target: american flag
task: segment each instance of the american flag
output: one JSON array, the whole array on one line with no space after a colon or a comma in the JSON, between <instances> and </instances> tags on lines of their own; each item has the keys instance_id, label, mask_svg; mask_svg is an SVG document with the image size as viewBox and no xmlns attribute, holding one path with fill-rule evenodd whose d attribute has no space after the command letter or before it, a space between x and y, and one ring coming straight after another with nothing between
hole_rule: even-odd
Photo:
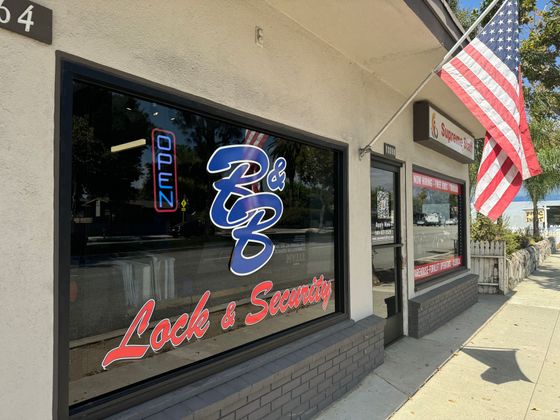
<instances>
[{"instance_id":1,"label":"american flag","mask_svg":"<svg viewBox=\"0 0 560 420\"><path fill-rule=\"evenodd\" d=\"M475 39L455 57L443 66L439 74L442 80L449 86L486 129L486 133L481 163L478 173L473 207L479 212L494 220L501 216L518 192L524 179L537 175L542 172L533 147L526 119L520 70L519 47L518 0L506 0L492 19Z\"/></svg>"},{"instance_id":2,"label":"american flag","mask_svg":"<svg viewBox=\"0 0 560 420\"><path fill-rule=\"evenodd\" d=\"M266 141L269 137L269 135L252 130L246 129L244 138L242 143L257 146L255 147L263 148ZM256 183L251 186L254 193L259 192L259 185ZM251 165L249 173L254 173L258 169L256 165Z\"/></svg>"}]
</instances>

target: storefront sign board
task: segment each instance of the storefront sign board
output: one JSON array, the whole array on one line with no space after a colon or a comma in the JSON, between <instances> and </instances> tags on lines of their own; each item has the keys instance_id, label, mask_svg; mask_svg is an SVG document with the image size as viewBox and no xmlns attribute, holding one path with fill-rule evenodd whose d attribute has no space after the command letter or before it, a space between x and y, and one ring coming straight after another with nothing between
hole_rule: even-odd
<instances>
[{"instance_id":1,"label":"storefront sign board","mask_svg":"<svg viewBox=\"0 0 560 420\"><path fill-rule=\"evenodd\" d=\"M417 172L413 172L413 185L417 187L443 192L454 195L458 195L462 193L462 186L457 183L430 176L422 173Z\"/></svg>"},{"instance_id":2,"label":"storefront sign board","mask_svg":"<svg viewBox=\"0 0 560 420\"><path fill-rule=\"evenodd\" d=\"M414 103L414 141L439 152L463 163L470 163L474 161L474 140L473 136L426 101Z\"/></svg>"},{"instance_id":3,"label":"storefront sign board","mask_svg":"<svg viewBox=\"0 0 560 420\"><path fill-rule=\"evenodd\" d=\"M526 219L526 223L532 223L534 219L533 209L526 209L525 211L524 209ZM544 221L544 209L540 208L538 210L538 221L541 223L545 222Z\"/></svg>"},{"instance_id":4,"label":"storefront sign board","mask_svg":"<svg viewBox=\"0 0 560 420\"><path fill-rule=\"evenodd\" d=\"M462 266L462 256L455 256L454 257L447 259L428 263L420 265L414 267L414 277L415 281L423 280L424 279L447 271Z\"/></svg>"}]
</instances>

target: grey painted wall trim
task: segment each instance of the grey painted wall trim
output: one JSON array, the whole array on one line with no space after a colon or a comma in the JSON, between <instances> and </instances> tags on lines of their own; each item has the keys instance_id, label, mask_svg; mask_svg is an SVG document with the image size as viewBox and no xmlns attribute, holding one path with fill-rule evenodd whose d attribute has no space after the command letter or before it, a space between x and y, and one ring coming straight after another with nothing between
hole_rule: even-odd
<instances>
[{"instance_id":1,"label":"grey painted wall trim","mask_svg":"<svg viewBox=\"0 0 560 420\"><path fill-rule=\"evenodd\" d=\"M409 300L409 335L416 338L419 338L435 330L477 302L478 298L478 275L472 274L468 274L449 283L443 285L422 295L415 297Z\"/></svg>"}]
</instances>

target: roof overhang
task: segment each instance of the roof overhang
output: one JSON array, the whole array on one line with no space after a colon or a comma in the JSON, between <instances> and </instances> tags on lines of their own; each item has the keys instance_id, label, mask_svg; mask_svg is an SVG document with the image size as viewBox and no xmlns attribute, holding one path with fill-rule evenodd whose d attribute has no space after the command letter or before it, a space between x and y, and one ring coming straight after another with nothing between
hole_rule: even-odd
<instances>
[{"instance_id":1,"label":"roof overhang","mask_svg":"<svg viewBox=\"0 0 560 420\"><path fill-rule=\"evenodd\" d=\"M463 33L463 29L447 5L444 0L354 0L350 2L342 2L338 0L268 0L269 4L367 71L373 74L404 97L408 96L440 61L450 48ZM476 137L483 137L484 129L467 109L439 78L435 77L420 93L417 100L427 100L443 110Z\"/></svg>"}]
</instances>

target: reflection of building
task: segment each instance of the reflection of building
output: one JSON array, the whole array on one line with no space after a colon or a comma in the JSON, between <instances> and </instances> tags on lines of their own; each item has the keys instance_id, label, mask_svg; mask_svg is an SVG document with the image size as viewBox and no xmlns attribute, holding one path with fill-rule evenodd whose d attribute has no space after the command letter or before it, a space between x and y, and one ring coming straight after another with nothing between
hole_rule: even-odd
<instances>
[{"instance_id":1,"label":"reflection of building","mask_svg":"<svg viewBox=\"0 0 560 420\"><path fill-rule=\"evenodd\" d=\"M520 193L505 211L504 216L507 220L509 227L516 230L521 229L533 229L533 204L523 189ZM541 229L551 229L560 228L560 192L554 192L538 203L539 213L539 225Z\"/></svg>"},{"instance_id":2,"label":"reflection of building","mask_svg":"<svg viewBox=\"0 0 560 420\"><path fill-rule=\"evenodd\" d=\"M212 418L311 417L358 382L383 361L384 345L403 335L421 337L476 301L476 279L469 272L468 170L473 138L485 135L477 121L438 78L433 79L374 147L374 155L360 159L359 151L462 34L445 1L339 0L200 1L140 2L130 0L91 2L36 0L53 9L52 45L0 28L2 90L0 116L5 144L2 155L2 288L0 303L6 312L1 338L18 347L3 354L2 382L11 388L1 400L5 418L67 418L69 414L97 418L111 415ZM224 199L227 218L220 223L210 217L218 182L232 175L241 166L248 177L267 167L265 176ZM232 272L232 260L256 256L269 239L275 251L258 271ZM258 215L267 218L274 212L282 215L275 225L256 234L247 227ZM103 366L106 354L130 338L124 360ZM245 154L207 167L216 150L242 150ZM2 3L4 9L29 2L21 0ZM38 19L30 30L49 31ZM285 159L285 174L271 173ZM254 239L241 253L235 244ZM277 186L285 175L285 189Z\"/></svg>"}]
</instances>

